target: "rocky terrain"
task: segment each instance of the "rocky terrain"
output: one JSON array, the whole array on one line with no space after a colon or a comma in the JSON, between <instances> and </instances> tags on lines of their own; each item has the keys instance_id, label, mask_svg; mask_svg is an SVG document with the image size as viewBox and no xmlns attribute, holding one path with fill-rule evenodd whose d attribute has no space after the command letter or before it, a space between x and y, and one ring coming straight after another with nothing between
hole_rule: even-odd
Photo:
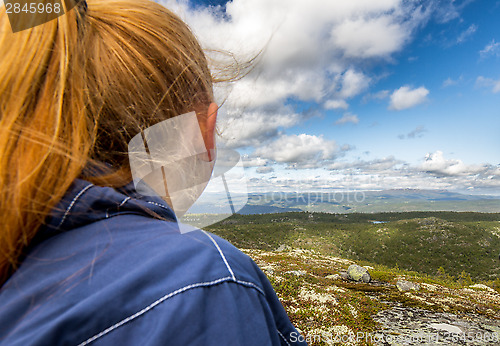
<instances>
[{"instance_id":1,"label":"rocky terrain","mask_svg":"<svg viewBox=\"0 0 500 346\"><path fill-rule=\"evenodd\" d=\"M357 282L352 280L351 271L354 261L322 254L316 251L290 247L283 245L274 251L251 249L241 249L253 258L268 276L290 317L310 345L500 345L500 290L483 284L452 280L444 275L440 278L372 264L363 268L370 277L360 275Z\"/></svg>"},{"instance_id":2,"label":"rocky terrain","mask_svg":"<svg viewBox=\"0 0 500 346\"><path fill-rule=\"evenodd\" d=\"M231 242L255 260L268 276L290 317L310 345L500 345L500 263L497 255L500 250L500 213L419 212L367 214L359 213L341 214L293 212L289 213L253 215L235 215L212 226L208 229Z\"/></svg>"}]
</instances>

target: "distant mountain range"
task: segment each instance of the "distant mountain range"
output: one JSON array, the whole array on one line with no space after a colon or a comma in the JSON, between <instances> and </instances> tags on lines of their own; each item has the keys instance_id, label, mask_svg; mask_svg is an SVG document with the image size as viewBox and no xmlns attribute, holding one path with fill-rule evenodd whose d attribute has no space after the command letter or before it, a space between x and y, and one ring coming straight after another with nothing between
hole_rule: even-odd
<instances>
[{"instance_id":1,"label":"distant mountain range","mask_svg":"<svg viewBox=\"0 0 500 346\"><path fill-rule=\"evenodd\" d=\"M485 212L500 212L500 196L478 195L465 194L443 190L398 189L396 190L343 192L327 193L322 192L296 193L278 193L250 194L247 204L239 213L244 214L285 212L297 210L336 213L345 213L360 212L364 213L383 212L428 211L462 211Z\"/></svg>"},{"instance_id":2,"label":"distant mountain range","mask_svg":"<svg viewBox=\"0 0 500 346\"><path fill-rule=\"evenodd\" d=\"M500 196L466 194L442 190L396 189L394 190L371 191L331 192L306 192L302 193L286 192L252 193L248 195L248 200L244 207L237 212L241 214L260 214L299 211L324 212L331 213L348 213L359 212L364 213L387 212L426 211L461 211L484 212L500 212ZM210 203L196 205L190 213L206 213L211 214L228 213L227 198L225 193L210 199Z\"/></svg>"}]
</instances>

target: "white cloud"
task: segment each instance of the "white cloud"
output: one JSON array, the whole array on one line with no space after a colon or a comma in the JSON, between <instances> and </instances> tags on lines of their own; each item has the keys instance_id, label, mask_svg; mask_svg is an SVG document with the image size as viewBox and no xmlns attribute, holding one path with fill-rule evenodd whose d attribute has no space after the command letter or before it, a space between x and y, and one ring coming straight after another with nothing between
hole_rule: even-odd
<instances>
[{"instance_id":1,"label":"white cloud","mask_svg":"<svg viewBox=\"0 0 500 346\"><path fill-rule=\"evenodd\" d=\"M454 80L450 78L448 78L443 82L442 86L445 87L452 86L457 84L457 81Z\"/></svg>"},{"instance_id":2,"label":"white cloud","mask_svg":"<svg viewBox=\"0 0 500 346\"><path fill-rule=\"evenodd\" d=\"M350 113L345 113L342 117L335 122L336 125L343 125L349 123L357 124L359 123L359 119L358 116Z\"/></svg>"},{"instance_id":3,"label":"white cloud","mask_svg":"<svg viewBox=\"0 0 500 346\"><path fill-rule=\"evenodd\" d=\"M407 32L409 28L405 28L398 20L391 15L383 14L372 18L365 16L347 18L338 25L333 28L331 34L331 42L342 50L345 57L354 58L381 57L387 57L394 52L399 51L409 38Z\"/></svg>"},{"instance_id":4,"label":"white cloud","mask_svg":"<svg viewBox=\"0 0 500 346\"><path fill-rule=\"evenodd\" d=\"M242 162L245 167L263 167L267 165L268 165L269 161L265 159L258 157L250 157L247 155L242 155L241 160L242 158Z\"/></svg>"},{"instance_id":5,"label":"white cloud","mask_svg":"<svg viewBox=\"0 0 500 346\"><path fill-rule=\"evenodd\" d=\"M234 133L243 134L245 138L239 142L255 143L249 133L245 134L240 124L248 114L272 114L268 110L273 107L280 109L291 99L321 103L328 109L347 109L347 99L354 97L365 91L370 83L370 77L361 71L365 68L367 59L390 60L393 54L402 50L405 44L411 39L416 28L427 21L431 14L418 3L399 0L368 1L364 0L338 1L310 0L234 0L227 3L225 13L218 7L190 7L187 0L157 0L181 16L193 30L204 47L210 50L225 50L233 53L236 58L243 61L264 49L254 70L249 76L235 84L230 93L217 87L218 100L228 98L221 112L245 114L245 117L233 117L230 125L238 128ZM266 136L278 136L279 131L266 131ZM210 54L211 58L220 58L222 54ZM252 135L257 135L257 131L251 130Z\"/></svg>"},{"instance_id":6,"label":"white cloud","mask_svg":"<svg viewBox=\"0 0 500 346\"><path fill-rule=\"evenodd\" d=\"M437 152L427 154L424 161L418 168L420 170L425 172L432 173L438 175L449 176L472 175L484 172L489 168L483 165L468 165L464 164L461 160L450 159L446 159L442 151L435 151Z\"/></svg>"},{"instance_id":7,"label":"white cloud","mask_svg":"<svg viewBox=\"0 0 500 346\"><path fill-rule=\"evenodd\" d=\"M321 101L321 97L326 83L323 79L321 72L313 70L296 73L292 70L288 71L284 71L278 76L269 76L261 75L257 77L250 76L240 80L236 83L230 85L229 89L216 85L217 93L222 94L226 93L228 97L225 106L230 108L237 107L249 107L256 108L282 105L287 98L292 97L306 101Z\"/></svg>"},{"instance_id":8,"label":"white cloud","mask_svg":"<svg viewBox=\"0 0 500 346\"><path fill-rule=\"evenodd\" d=\"M450 77L443 81L442 87L445 88L450 86L454 86L459 84L463 79L463 76L460 76L459 78L455 80Z\"/></svg>"},{"instance_id":9,"label":"white cloud","mask_svg":"<svg viewBox=\"0 0 500 346\"><path fill-rule=\"evenodd\" d=\"M190 26L204 47L208 49L210 59L222 56L209 51L226 50L242 61L264 49L254 70L250 75L232 86L231 92L217 85L218 101L228 98L219 113L218 127L222 130L222 140L231 148L253 147L254 151L251 156L245 158L245 164L256 167L262 172L269 170L271 160L296 168L324 167L343 153L333 141L305 134L297 135L285 135L287 129L300 123L307 115L297 113L293 108L286 105L290 99L315 102L323 105L325 109L349 109L349 99L366 92L373 78L367 68L382 60L391 61L394 54L400 52L414 36L415 31L433 17L445 22L457 17L463 6L453 2L443 3L432 0L417 1L389 0L370 1L362 0L338 1L310 0L233 0L226 5L226 12L222 13L220 8L190 7L187 0L157 0L180 15ZM386 89L369 96L373 99L384 99L390 96L391 109L399 110L412 107L426 100L429 91L423 87L414 90L406 86L394 91L392 95ZM390 166L388 162L381 163L371 162L371 167L375 169L378 164ZM350 115L353 123L360 121L356 116ZM343 118L350 119L347 112Z\"/></svg>"},{"instance_id":10,"label":"white cloud","mask_svg":"<svg viewBox=\"0 0 500 346\"><path fill-rule=\"evenodd\" d=\"M310 191L321 191L325 192L348 191L352 192L357 191L403 189L415 189L430 190L435 189L457 191L463 192L466 190L472 190L480 193L496 195L500 195L500 179L490 178L480 178L467 176L455 177L437 177L429 174L412 172L403 167L396 169L388 170L381 172L359 171L354 174L349 171L333 171L328 175L323 175L319 178L313 179L303 179L299 178L291 179L284 179L280 174L276 174L273 178L257 179L251 182L249 190L266 192L275 191L299 191L303 192Z\"/></svg>"},{"instance_id":11,"label":"white cloud","mask_svg":"<svg viewBox=\"0 0 500 346\"><path fill-rule=\"evenodd\" d=\"M490 78L486 78L482 76L479 76L476 81L476 85L480 87L491 87L493 93L496 93L500 92L500 78L499 80L495 80Z\"/></svg>"},{"instance_id":12,"label":"white cloud","mask_svg":"<svg viewBox=\"0 0 500 346\"><path fill-rule=\"evenodd\" d=\"M239 148L251 146L258 146L267 141L279 135L281 129L290 127L298 123L301 119L300 115L284 107L281 109L267 109L251 111L247 111L246 109L232 108L225 109L218 120L218 127L221 133L220 140L227 146L231 148Z\"/></svg>"},{"instance_id":13,"label":"white cloud","mask_svg":"<svg viewBox=\"0 0 500 346\"><path fill-rule=\"evenodd\" d=\"M370 79L362 73L354 71L353 69L348 69L342 77L342 87L340 91L340 96L343 98L351 98L357 95L366 89L369 85Z\"/></svg>"},{"instance_id":14,"label":"white cloud","mask_svg":"<svg viewBox=\"0 0 500 346\"><path fill-rule=\"evenodd\" d=\"M348 109L349 105L348 104L345 100L341 100L335 99L337 100L329 100L326 102L325 103L324 107L327 109L344 109L344 110Z\"/></svg>"},{"instance_id":15,"label":"white cloud","mask_svg":"<svg viewBox=\"0 0 500 346\"><path fill-rule=\"evenodd\" d=\"M390 97L390 102L389 109L398 111L414 107L426 101L429 90L422 86L416 89L412 89L408 86L403 86L392 93Z\"/></svg>"},{"instance_id":16,"label":"white cloud","mask_svg":"<svg viewBox=\"0 0 500 346\"><path fill-rule=\"evenodd\" d=\"M290 165L297 165L303 168L317 167L323 161L332 159L338 154L339 150L335 141L325 139L321 136L303 134L297 135L282 135L277 139L268 145L257 148L251 156L272 160L281 163L286 163Z\"/></svg>"},{"instance_id":17,"label":"white cloud","mask_svg":"<svg viewBox=\"0 0 500 346\"><path fill-rule=\"evenodd\" d=\"M495 56L499 57L500 55L500 42L496 42L494 39L487 45L486 45L484 49L479 52L480 56L483 58L485 58L489 56Z\"/></svg>"},{"instance_id":18,"label":"white cloud","mask_svg":"<svg viewBox=\"0 0 500 346\"><path fill-rule=\"evenodd\" d=\"M266 177L266 179L256 179L252 181L251 189L255 188L265 192L274 191L316 191L323 189L330 191L338 191L400 189L441 189L465 191L472 190L481 193L500 195L500 166L471 164L466 164L460 160L446 159L440 151L427 155L422 164L411 165L392 156L379 159L365 160L358 160L347 162L323 162L324 169L317 168L310 171L299 170L288 173L281 170L276 170L272 177ZM295 168L305 168L298 165L289 165Z\"/></svg>"},{"instance_id":19,"label":"white cloud","mask_svg":"<svg viewBox=\"0 0 500 346\"><path fill-rule=\"evenodd\" d=\"M452 0L450 1L435 1L428 4L433 8L434 13L434 17L438 22L442 23L446 23L460 17L460 13L466 5L475 0L468 0L460 1Z\"/></svg>"},{"instance_id":20,"label":"white cloud","mask_svg":"<svg viewBox=\"0 0 500 346\"><path fill-rule=\"evenodd\" d=\"M459 35L457 39L457 43L460 44L464 42L469 38L477 31L478 27L477 25L473 24L472 24L464 31Z\"/></svg>"}]
</instances>

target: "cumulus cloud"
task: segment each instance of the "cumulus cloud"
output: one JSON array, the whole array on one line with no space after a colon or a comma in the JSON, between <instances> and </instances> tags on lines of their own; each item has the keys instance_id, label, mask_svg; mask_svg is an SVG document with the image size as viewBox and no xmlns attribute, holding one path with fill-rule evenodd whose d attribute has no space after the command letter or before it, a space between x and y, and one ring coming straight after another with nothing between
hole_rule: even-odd
<instances>
[{"instance_id":1,"label":"cumulus cloud","mask_svg":"<svg viewBox=\"0 0 500 346\"><path fill-rule=\"evenodd\" d=\"M268 145L257 148L252 156L258 157L274 161L280 163L285 163L291 166L305 168L319 167L321 162L334 159L339 152L336 142L332 140L325 140L322 136L318 136L303 134L297 135L283 135Z\"/></svg>"},{"instance_id":2,"label":"cumulus cloud","mask_svg":"<svg viewBox=\"0 0 500 346\"><path fill-rule=\"evenodd\" d=\"M343 74L342 79L342 86L339 95L343 98L351 98L359 94L367 88L369 84L370 79L362 73L354 71L353 69L349 69Z\"/></svg>"},{"instance_id":3,"label":"cumulus cloud","mask_svg":"<svg viewBox=\"0 0 500 346\"><path fill-rule=\"evenodd\" d=\"M221 133L220 140L227 146L231 148L240 148L252 146L258 146L266 142L279 135L281 128L288 128L298 123L304 117L285 107L284 107L280 109L265 109L249 111L244 109L234 108L227 110L225 116L217 123Z\"/></svg>"},{"instance_id":4,"label":"cumulus cloud","mask_svg":"<svg viewBox=\"0 0 500 346\"><path fill-rule=\"evenodd\" d=\"M219 114L219 118L228 124L227 131L233 131L233 146L238 146L236 134L244 137L239 141L245 145L251 145L262 142L263 135L253 129L262 125L261 117L266 119L270 108L282 109L291 99L322 104L327 109L348 109L347 100L366 91L372 79L364 70L367 60L391 60L393 54L399 52L412 37L416 29L431 17L431 6L423 6L419 3L396 0L369 1L359 0L346 1L302 0L234 0L227 3L225 7L190 7L187 0L157 0L181 16L190 26L201 42L203 47L213 51L226 50L242 61L262 51L254 70L245 78L237 83L229 90L220 91L221 87L217 85L216 94L222 96L217 99L227 99ZM283 125L283 118L267 129L264 136L271 139L279 136L278 128L288 128L295 120ZM257 121L258 125L245 134L246 117L257 118L256 114L263 114ZM209 54L211 59L220 58L222 54ZM237 127L236 131L228 128Z\"/></svg>"},{"instance_id":5,"label":"cumulus cloud","mask_svg":"<svg viewBox=\"0 0 500 346\"><path fill-rule=\"evenodd\" d=\"M485 58L489 56L495 56L500 57L500 42L497 42L493 39L490 43L486 45L484 49L479 52L480 56L483 58Z\"/></svg>"},{"instance_id":6,"label":"cumulus cloud","mask_svg":"<svg viewBox=\"0 0 500 346\"><path fill-rule=\"evenodd\" d=\"M187 0L157 0L178 14L187 22L213 60L225 56L214 52L226 49L242 62L263 50L254 69L246 78L226 89L226 85L216 87L217 101L226 100L219 113L218 126L222 133L222 139L228 147L247 148L252 154L243 158L245 165L255 167L262 174L281 164L291 168L312 168L330 165L345 152L334 141L306 134L294 135L285 134L288 129L299 124L309 115L294 110L288 103L296 100L320 104L325 109L348 110L350 99L367 92L374 79L367 68L381 61L392 61L394 54L400 52L414 36L415 31L431 18L444 22L457 18L468 0L442 1L428 0L418 1L384 0L377 1L355 0L348 1L300 0L232 0L224 7L191 7ZM371 176L384 175L385 186L400 185L407 187L416 186L423 181L415 177L435 177L431 185L427 180L423 186L446 186L446 177L436 178L437 174L419 170L390 157L384 159L353 163L330 172L340 175L355 170L361 175ZM416 89L405 86L392 92L385 90L367 95L366 99L382 100L390 97L390 108L396 110L408 109L425 101L429 92L424 86ZM497 49L496 41L492 41L491 48L485 47L481 56L487 56ZM478 81L496 89L496 81L483 78ZM351 123L360 121L353 114L342 117ZM372 182L360 186L383 186ZM275 178L265 176L272 185ZM491 177L490 183L494 184L499 180ZM492 172L487 170L479 174L485 175ZM346 186L341 181L337 186ZM289 172L295 176L299 172ZM334 182L337 176L331 175Z\"/></svg>"},{"instance_id":7,"label":"cumulus cloud","mask_svg":"<svg viewBox=\"0 0 500 346\"><path fill-rule=\"evenodd\" d=\"M472 175L484 172L488 169L488 166L482 165L466 165L463 161L454 159L446 159L442 151L435 151L437 152L427 154L424 161L418 168L422 171L436 175L449 176Z\"/></svg>"},{"instance_id":8,"label":"cumulus cloud","mask_svg":"<svg viewBox=\"0 0 500 346\"><path fill-rule=\"evenodd\" d=\"M495 80L490 78L486 78L482 76L479 76L476 81L476 86L481 87L485 87L492 88L492 93L496 93L500 92L500 78L499 80Z\"/></svg>"},{"instance_id":9,"label":"cumulus cloud","mask_svg":"<svg viewBox=\"0 0 500 346\"><path fill-rule=\"evenodd\" d=\"M350 113L345 113L342 117L335 122L336 125L343 125L349 123L357 124L359 123L359 119L358 116Z\"/></svg>"},{"instance_id":10,"label":"cumulus cloud","mask_svg":"<svg viewBox=\"0 0 500 346\"><path fill-rule=\"evenodd\" d=\"M424 87L423 86L412 90L409 86L403 86L392 93L390 97L390 102L389 109L398 111L414 107L426 101L429 90Z\"/></svg>"},{"instance_id":11,"label":"cumulus cloud","mask_svg":"<svg viewBox=\"0 0 500 346\"><path fill-rule=\"evenodd\" d=\"M381 57L385 57L398 50L402 47L409 38L405 32L406 31L398 21L392 15L383 14L373 18L365 17L355 17L347 18L332 29L331 36L331 42L342 50L345 56L351 58Z\"/></svg>"}]
</instances>

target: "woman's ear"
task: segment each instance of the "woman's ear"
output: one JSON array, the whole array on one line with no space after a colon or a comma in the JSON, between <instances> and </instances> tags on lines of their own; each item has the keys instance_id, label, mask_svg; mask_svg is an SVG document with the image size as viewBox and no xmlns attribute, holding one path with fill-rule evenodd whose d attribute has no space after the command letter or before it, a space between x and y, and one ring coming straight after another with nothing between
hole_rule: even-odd
<instances>
[{"instance_id":1,"label":"woman's ear","mask_svg":"<svg viewBox=\"0 0 500 346\"><path fill-rule=\"evenodd\" d=\"M209 106L207 113L207 130L210 132L211 136L209 137L214 138L215 134L216 119L217 117L218 107L216 103L211 103Z\"/></svg>"},{"instance_id":2,"label":"woman's ear","mask_svg":"<svg viewBox=\"0 0 500 346\"><path fill-rule=\"evenodd\" d=\"M209 161L212 161L215 157L215 132L217 113L218 107L216 103L211 103L209 106L206 114L202 114L198 116L198 119L205 144L209 157Z\"/></svg>"}]
</instances>

